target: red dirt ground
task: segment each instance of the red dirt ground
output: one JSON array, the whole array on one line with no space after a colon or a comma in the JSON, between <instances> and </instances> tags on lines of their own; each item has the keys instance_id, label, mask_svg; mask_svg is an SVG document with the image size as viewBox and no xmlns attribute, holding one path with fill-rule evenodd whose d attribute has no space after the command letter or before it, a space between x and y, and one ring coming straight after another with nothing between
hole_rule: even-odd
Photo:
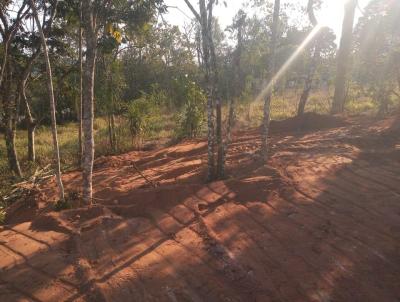
<instances>
[{"instance_id":1,"label":"red dirt ground","mask_svg":"<svg viewBox=\"0 0 400 302\"><path fill-rule=\"evenodd\" d=\"M307 122L290 121L273 126L269 164L263 167L253 159L260 142L257 130L238 132L228 153L228 180L204 185L206 150L205 141L192 141L155 151L137 152L97 160L94 174L95 206L64 211L59 214L50 210L55 191L54 181L43 187L41 193L31 197L27 206L15 207L5 226L0 229L0 301L278 301L361 301L400 301L400 123L398 119L372 120L363 118L324 123L323 118L307 115ZM80 173L74 172L63 176L69 191L80 188ZM132 161L150 179L159 185L155 190L132 168Z\"/></svg>"}]
</instances>

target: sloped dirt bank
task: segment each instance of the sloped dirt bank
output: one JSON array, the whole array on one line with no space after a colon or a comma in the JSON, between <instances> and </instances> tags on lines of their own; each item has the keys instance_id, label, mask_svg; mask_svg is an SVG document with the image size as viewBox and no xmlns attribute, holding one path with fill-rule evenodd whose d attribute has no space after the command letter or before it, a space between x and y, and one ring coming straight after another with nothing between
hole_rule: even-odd
<instances>
[{"instance_id":1,"label":"sloped dirt bank","mask_svg":"<svg viewBox=\"0 0 400 302\"><path fill-rule=\"evenodd\" d=\"M338 124L301 131L286 130L272 133L270 159L266 167L257 163L252 155L259 148L259 137L256 131L243 131L235 136L227 158L229 179L204 185L206 154L205 141L192 141L155 151L139 152L98 160L94 176L96 206L57 212L51 211L51 202L56 196L54 182L42 187L40 200L35 201L35 214L29 219L18 220L18 213L0 230L0 301L264 301L398 301L400 297L400 161L399 152L400 146L399 121L395 117L382 120L355 119L347 121L347 127ZM76 190L80 183L80 173L74 172L64 176L67 190ZM132 166L132 162L150 179L158 185L153 189Z\"/></svg>"}]
</instances>

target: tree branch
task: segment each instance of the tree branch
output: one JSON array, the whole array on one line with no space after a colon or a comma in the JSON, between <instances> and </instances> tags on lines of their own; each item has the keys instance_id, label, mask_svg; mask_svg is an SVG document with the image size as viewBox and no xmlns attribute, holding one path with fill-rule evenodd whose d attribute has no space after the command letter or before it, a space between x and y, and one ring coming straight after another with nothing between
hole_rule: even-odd
<instances>
[{"instance_id":1,"label":"tree branch","mask_svg":"<svg viewBox=\"0 0 400 302\"><path fill-rule=\"evenodd\" d=\"M199 22L201 22L201 18L200 15L195 9L192 5L189 0L184 0L187 5L192 12L195 17L198 21Z\"/></svg>"},{"instance_id":2,"label":"tree branch","mask_svg":"<svg viewBox=\"0 0 400 302\"><path fill-rule=\"evenodd\" d=\"M318 22L315 16L314 9L314 0L309 0L308 3L307 7L307 11L310 21L315 28L318 24Z\"/></svg>"}]
</instances>

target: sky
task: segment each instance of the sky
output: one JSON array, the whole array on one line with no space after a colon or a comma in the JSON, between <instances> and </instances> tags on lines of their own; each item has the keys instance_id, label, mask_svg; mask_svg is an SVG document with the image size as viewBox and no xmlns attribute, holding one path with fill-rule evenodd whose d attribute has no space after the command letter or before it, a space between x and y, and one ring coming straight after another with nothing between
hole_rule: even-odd
<instances>
[{"instance_id":1,"label":"sky","mask_svg":"<svg viewBox=\"0 0 400 302\"><path fill-rule=\"evenodd\" d=\"M324 25L333 29L339 39L341 31L344 8L343 4L345 0L324 0L321 10L317 12L318 20ZM185 4L184 0L165 0L166 4L170 7L169 12L165 18L170 24L182 26L186 23L189 23L192 16L192 14ZM219 18L220 25L224 28L230 25L234 16L246 0L226 0L228 6L221 5L217 6L214 13L215 17ZM306 6L308 0L282 0L282 8L286 3L295 4ZM364 8L370 0L359 0L359 7ZM361 15L360 11L357 8L357 14L356 18L358 19ZM197 0L191 0L192 4L197 6Z\"/></svg>"}]
</instances>

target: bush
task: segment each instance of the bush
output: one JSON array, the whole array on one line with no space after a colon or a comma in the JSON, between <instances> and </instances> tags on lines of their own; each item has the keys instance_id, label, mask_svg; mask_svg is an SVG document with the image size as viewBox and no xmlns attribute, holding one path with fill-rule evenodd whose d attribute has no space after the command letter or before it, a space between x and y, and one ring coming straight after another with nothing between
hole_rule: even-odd
<instances>
[{"instance_id":1,"label":"bush","mask_svg":"<svg viewBox=\"0 0 400 302\"><path fill-rule=\"evenodd\" d=\"M54 209L57 213L58 212L65 210L71 209L72 207L71 203L67 200L59 200L55 203L54 208Z\"/></svg>"},{"instance_id":2,"label":"bush","mask_svg":"<svg viewBox=\"0 0 400 302\"><path fill-rule=\"evenodd\" d=\"M129 125L129 130L132 138L132 142L136 140L136 144L138 145L145 135L149 135L149 132L157 128L156 125L161 121L159 106L156 101L153 95L144 95L144 96L128 104L126 113Z\"/></svg>"},{"instance_id":3,"label":"bush","mask_svg":"<svg viewBox=\"0 0 400 302\"><path fill-rule=\"evenodd\" d=\"M0 208L0 225L4 223L6 218L6 213L5 208L4 210L1 206Z\"/></svg>"},{"instance_id":4,"label":"bush","mask_svg":"<svg viewBox=\"0 0 400 302\"><path fill-rule=\"evenodd\" d=\"M189 138L193 138L199 135L205 122L205 112L206 98L204 94L199 87L194 84L195 83L190 83L190 88L189 86L186 102L181 112L178 116L178 120L176 132L176 136L178 139Z\"/></svg>"}]
</instances>

